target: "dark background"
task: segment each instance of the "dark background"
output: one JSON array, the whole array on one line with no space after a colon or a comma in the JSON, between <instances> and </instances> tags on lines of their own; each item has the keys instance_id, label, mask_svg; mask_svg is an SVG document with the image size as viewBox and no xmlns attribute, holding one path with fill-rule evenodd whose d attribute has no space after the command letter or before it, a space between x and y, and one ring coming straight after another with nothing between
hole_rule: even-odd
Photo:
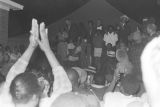
<instances>
[{"instance_id":1,"label":"dark background","mask_svg":"<svg viewBox=\"0 0 160 107\"><path fill-rule=\"evenodd\" d=\"M20 11L10 11L9 16L9 37L11 37L19 35L28 32L30 28L30 24L31 20L33 17L39 20L39 22L42 22L43 21L48 25L52 23L74 11L82 6L86 3L90 1L91 0L12 0L24 6L24 10ZM151 16L155 18L157 22L160 22L160 6L158 6L157 1L158 0L106 0L106 2L108 2L117 9L130 17L140 23L142 19L142 18L147 17L151 17Z\"/></svg>"}]
</instances>

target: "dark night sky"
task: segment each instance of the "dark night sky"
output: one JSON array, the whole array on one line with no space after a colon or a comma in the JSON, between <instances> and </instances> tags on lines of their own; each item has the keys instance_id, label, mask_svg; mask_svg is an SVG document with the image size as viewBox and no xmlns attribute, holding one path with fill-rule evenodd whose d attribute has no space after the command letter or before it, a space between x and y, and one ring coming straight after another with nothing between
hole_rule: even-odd
<instances>
[{"instance_id":1,"label":"dark night sky","mask_svg":"<svg viewBox=\"0 0 160 107\"><path fill-rule=\"evenodd\" d=\"M20 11L11 11L9 17L9 37L19 35L28 32L30 28L30 24L31 20L33 17L38 19L41 23L43 21L47 23L47 25L48 25L54 22L72 12L79 8L89 1L90 0L11 0L24 5L24 10ZM160 19L160 7L156 4L156 0L105 0L107 1L112 5L122 12L126 14L130 17L136 20L136 21L140 21L143 17L148 17L152 16L156 18L156 19Z\"/></svg>"}]
</instances>

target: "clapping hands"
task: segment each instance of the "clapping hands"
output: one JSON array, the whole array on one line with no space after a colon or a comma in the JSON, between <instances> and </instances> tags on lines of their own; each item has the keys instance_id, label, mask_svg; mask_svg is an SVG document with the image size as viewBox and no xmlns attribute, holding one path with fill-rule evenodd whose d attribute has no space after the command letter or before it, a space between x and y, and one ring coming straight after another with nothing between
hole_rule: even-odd
<instances>
[{"instance_id":1,"label":"clapping hands","mask_svg":"<svg viewBox=\"0 0 160 107\"><path fill-rule=\"evenodd\" d=\"M32 27L30 32L31 34L29 39L30 43L30 46L34 48L35 48L39 45L42 51L48 51L46 50L50 49L50 47L48 37L48 29L45 28L45 24L43 23L42 22L39 26L38 23L38 21L36 19L32 19Z\"/></svg>"},{"instance_id":2,"label":"clapping hands","mask_svg":"<svg viewBox=\"0 0 160 107\"><path fill-rule=\"evenodd\" d=\"M32 25L30 33L30 39L29 37L30 45L31 47L36 48L38 46L38 42L37 42L39 35L39 27L38 23L36 19L32 19Z\"/></svg>"}]
</instances>

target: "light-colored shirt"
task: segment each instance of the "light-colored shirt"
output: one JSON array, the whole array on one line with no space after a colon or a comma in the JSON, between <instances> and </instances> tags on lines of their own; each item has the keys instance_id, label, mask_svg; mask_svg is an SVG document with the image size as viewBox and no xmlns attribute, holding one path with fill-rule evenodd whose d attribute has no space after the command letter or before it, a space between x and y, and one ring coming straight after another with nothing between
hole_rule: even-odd
<instances>
[{"instance_id":1,"label":"light-colored shirt","mask_svg":"<svg viewBox=\"0 0 160 107\"><path fill-rule=\"evenodd\" d=\"M123 107L127 107L128 104L135 101L141 101L141 99L139 97L127 96L119 92L108 92L110 93L106 93L104 96L104 105L102 106L107 107L120 107L118 106Z\"/></svg>"},{"instance_id":2,"label":"light-colored shirt","mask_svg":"<svg viewBox=\"0 0 160 107\"><path fill-rule=\"evenodd\" d=\"M118 41L118 36L115 32L109 33L110 32L104 34L104 39L103 40L105 41L106 47L109 42L110 44L111 42L112 46L116 46L116 42Z\"/></svg>"}]
</instances>

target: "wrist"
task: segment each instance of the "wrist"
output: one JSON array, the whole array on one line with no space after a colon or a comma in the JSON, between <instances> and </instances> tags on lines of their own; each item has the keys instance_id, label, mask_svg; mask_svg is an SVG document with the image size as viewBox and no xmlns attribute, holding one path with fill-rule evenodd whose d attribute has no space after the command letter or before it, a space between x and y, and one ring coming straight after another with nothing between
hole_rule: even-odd
<instances>
[{"instance_id":1,"label":"wrist","mask_svg":"<svg viewBox=\"0 0 160 107\"><path fill-rule=\"evenodd\" d=\"M52 52L51 48L49 46L47 49L46 47L43 51L46 53Z\"/></svg>"},{"instance_id":2,"label":"wrist","mask_svg":"<svg viewBox=\"0 0 160 107\"><path fill-rule=\"evenodd\" d=\"M35 50L34 49L38 46L34 46L30 44L29 44L28 48L31 49Z\"/></svg>"}]
</instances>

